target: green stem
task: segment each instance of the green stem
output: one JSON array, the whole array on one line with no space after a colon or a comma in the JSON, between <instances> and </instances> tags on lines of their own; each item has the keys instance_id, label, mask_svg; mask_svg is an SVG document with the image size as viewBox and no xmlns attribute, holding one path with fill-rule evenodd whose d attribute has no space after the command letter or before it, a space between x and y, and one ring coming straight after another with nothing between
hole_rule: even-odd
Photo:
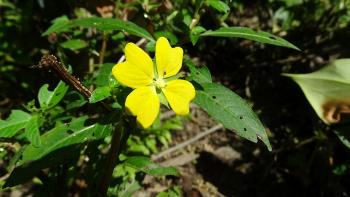
<instances>
[{"instance_id":1,"label":"green stem","mask_svg":"<svg viewBox=\"0 0 350 197\"><path fill-rule=\"evenodd\" d=\"M99 63L100 65L103 64L106 50L107 46L107 43L108 37L106 32L103 32L103 38L101 48L99 55Z\"/></svg>"},{"instance_id":2,"label":"green stem","mask_svg":"<svg viewBox=\"0 0 350 197\"><path fill-rule=\"evenodd\" d=\"M134 124L128 124L130 123L124 124L122 123L118 125L117 126L113 133L111 143L111 148L110 148L106 162L102 176L98 186L98 191L100 196L106 196L107 194L108 188L112 179L114 169L119 162L119 156L123 149L124 149L131 132L133 130L131 126L129 125L136 125Z\"/></svg>"}]
</instances>

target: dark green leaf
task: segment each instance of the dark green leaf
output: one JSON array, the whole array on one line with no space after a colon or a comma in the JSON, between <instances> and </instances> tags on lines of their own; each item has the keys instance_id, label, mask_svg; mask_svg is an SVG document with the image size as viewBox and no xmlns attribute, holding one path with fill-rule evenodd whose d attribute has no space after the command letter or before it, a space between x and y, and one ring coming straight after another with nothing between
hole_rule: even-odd
<instances>
[{"instance_id":1,"label":"dark green leaf","mask_svg":"<svg viewBox=\"0 0 350 197\"><path fill-rule=\"evenodd\" d=\"M1 121L0 128L0 137L13 137L19 130L24 129L29 120L31 119L31 115L27 113L20 110L12 110L10 115L6 121Z\"/></svg>"},{"instance_id":2,"label":"dark green leaf","mask_svg":"<svg viewBox=\"0 0 350 197\"><path fill-rule=\"evenodd\" d=\"M220 12L226 13L230 11L230 10L229 6L225 3L219 0L208 0L206 1L209 6L219 11Z\"/></svg>"},{"instance_id":3,"label":"dark green leaf","mask_svg":"<svg viewBox=\"0 0 350 197\"><path fill-rule=\"evenodd\" d=\"M88 46L87 42L83 41L85 40L77 39L71 39L73 40L69 40L62 43L60 43L60 46L66 49L69 49L73 51L78 50L84 48Z\"/></svg>"},{"instance_id":4,"label":"dark green leaf","mask_svg":"<svg viewBox=\"0 0 350 197\"><path fill-rule=\"evenodd\" d=\"M150 158L141 156L133 156L135 157L130 157L125 161L125 165L129 166L145 173L148 174L155 176L165 176L167 175L178 176L179 174L176 168L174 167L163 167L158 164L153 162Z\"/></svg>"},{"instance_id":5,"label":"dark green leaf","mask_svg":"<svg viewBox=\"0 0 350 197\"><path fill-rule=\"evenodd\" d=\"M10 177L6 181L3 188L12 187L26 182L33 178L41 169L58 166L63 163L70 163L70 162L75 164L80 155L81 147L77 145L71 145L55 151L50 153L46 155L40 159L35 161L26 163L17 167L11 172Z\"/></svg>"},{"instance_id":6,"label":"dark green leaf","mask_svg":"<svg viewBox=\"0 0 350 197\"><path fill-rule=\"evenodd\" d=\"M201 34L200 36L205 36L226 37L231 37L242 38L268 44L285 47L291 48L296 50L300 50L299 48L287 41L281 38L267 32L260 31L258 32L246 27L222 27L222 28L212 31L208 31Z\"/></svg>"},{"instance_id":7,"label":"dark green leaf","mask_svg":"<svg viewBox=\"0 0 350 197\"><path fill-rule=\"evenodd\" d=\"M26 138L30 141L33 146L37 147L41 145L40 133L39 128L39 115L35 115L28 121L27 125L26 123L25 132Z\"/></svg>"},{"instance_id":8,"label":"dark green leaf","mask_svg":"<svg viewBox=\"0 0 350 197\"><path fill-rule=\"evenodd\" d=\"M48 88L49 85L47 84L43 85L40 89L38 94L38 98L40 106L41 107L45 109L47 109L53 107L59 103L62 99L66 93L68 89L68 86L62 81L60 81L57 86L53 91L49 91Z\"/></svg>"},{"instance_id":9,"label":"dark green leaf","mask_svg":"<svg viewBox=\"0 0 350 197\"><path fill-rule=\"evenodd\" d=\"M211 116L219 122L223 124L225 128L229 129L233 129L238 135L249 140L253 142L257 142L259 138L264 143L270 151L271 147L264 127L260 121L257 116L252 110L250 106L239 96L229 89L219 84L211 83L205 83L201 85L204 90L196 90L196 97L194 101L197 105L204 109Z\"/></svg>"},{"instance_id":10,"label":"dark green leaf","mask_svg":"<svg viewBox=\"0 0 350 197\"><path fill-rule=\"evenodd\" d=\"M53 24L47 31L43 33L44 36L52 33L56 33L69 29L76 27L91 28L96 28L100 30L115 30L124 31L137 36L143 37L149 40L154 41L154 39L150 34L150 33L141 27L131 22L113 18L108 18L93 17L89 18L83 18L71 20L67 22L61 23L58 25Z\"/></svg>"},{"instance_id":11,"label":"dark green leaf","mask_svg":"<svg viewBox=\"0 0 350 197\"><path fill-rule=\"evenodd\" d=\"M95 103L105 99L110 96L111 96L110 90L111 92L111 90L109 86L102 86L104 87L99 87L95 89L92 93L91 97L89 98L89 102L91 103Z\"/></svg>"}]
</instances>

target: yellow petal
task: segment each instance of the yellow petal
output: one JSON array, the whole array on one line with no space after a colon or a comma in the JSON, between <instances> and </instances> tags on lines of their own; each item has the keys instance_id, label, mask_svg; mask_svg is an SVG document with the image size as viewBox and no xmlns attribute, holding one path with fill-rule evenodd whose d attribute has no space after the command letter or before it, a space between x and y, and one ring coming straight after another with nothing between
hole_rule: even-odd
<instances>
[{"instance_id":1,"label":"yellow petal","mask_svg":"<svg viewBox=\"0 0 350 197\"><path fill-rule=\"evenodd\" d=\"M136 88L144 86L151 84L154 77L153 63L150 57L140 48L136 45L132 43L128 43L125 48L126 61L118 64L114 66L112 72L116 79L123 84L132 88Z\"/></svg>"},{"instance_id":2,"label":"yellow petal","mask_svg":"<svg viewBox=\"0 0 350 197\"><path fill-rule=\"evenodd\" d=\"M154 71L152 59L149 56L149 55L136 45L133 43L128 43L125 48L125 53L126 61L130 63L130 65L132 65L140 69L146 75L153 79L154 77Z\"/></svg>"},{"instance_id":3,"label":"yellow petal","mask_svg":"<svg viewBox=\"0 0 350 197\"><path fill-rule=\"evenodd\" d=\"M189 104L192 99L194 99L195 95L195 90L192 84L189 82L185 80L175 80L168 82L166 87L162 89L163 92L171 107L177 115L185 115L189 113Z\"/></svg>"},{"instance_id":4,"label":"yellow petal","mask_svg":"<svg viewBox=\"0 0 350 197\"><path fill-rule=\"evenodd\" d=\"M130 93L126 99L125 105L128 111L132 115L137 116L137 120L138 124L144 128L146 128L150 127L156 118L159 112L160 103L154 87L150 86L146 86L146 87L137 88Z\"/></svg>"},{"instance_id":5,"label":"yellow petal","mask_svg":"<svg viewBox=\"0 0 350 197\"><path fill-rule=\"evenodd\" d=\"M176 75L179 71L181 69L183 56L183 52L182 48L178 47L172 48L169 43L167 39L163 37L161 37L157 40L156 45L156 51L155 49L156 55L156 60L158 76L162 78L170 77Z\"/></svg>"},{"instance_id":6,"label":"yellow petal","mask_svg":"<svg viewBox=\"0 0 350 197\"><path fill-rule=\"evenodd\" d=\"M149 76L144 74L142 70L126 61L118 64L113 67L112 72L112 73L117 80L121 83L129 87L133 88L137 88L141 87L146 86L152 83L153 78L149 77Z\"/></svg>"}]
</instances>

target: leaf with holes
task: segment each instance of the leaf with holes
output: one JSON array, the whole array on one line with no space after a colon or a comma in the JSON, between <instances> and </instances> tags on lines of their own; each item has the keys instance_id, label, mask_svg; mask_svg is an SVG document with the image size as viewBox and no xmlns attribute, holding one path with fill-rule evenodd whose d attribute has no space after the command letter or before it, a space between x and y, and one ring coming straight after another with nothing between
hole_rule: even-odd
<instances>
[{"instance_id":1,"label":"leaf with holes","mask_svg":"<svg viewBox=\"0 0 350 197\"><path fill-rule=\"evenodd\" d=\"M6 121L1 121L0 128L0 137L7 138L12 137L17 134L18 131L25 128L26 124L30 121L31 117L31 115L27 113L20 110L12 110L10 115Z\"/></svg>"},{"instance_id":2,"label":"leaf with holes","mask_svg":"<svg viewBox=\"0 0 350 197\"><path fill-rule=\"evenodd\" d=\"M255 31L252 29L244 27L222 27L222 28L215 30L211 31L207 31L201 34L200 36L204 36L225 37L229 37L242 38L262 43L291 48L296 50L300 50L299 48L282 38L276 36L267 32L259 31Z\"/></svg>"},{"instance_id":3,"label":"leaf with holes","mask_svg":"<svg viewBox=\"0 0 350 197\"><path fill-rule=\"evenodd\" d=\"M39 115L35 115L31 117L31 118L27 123L25 127L25 134L26 138L30 141L33 146L37 147L41 145L41 143L39 127L40 126L39 123L40 120Z\"/></svg>"},{"instance_id":4,"label":"leaf with holes","mask_svg":"<svg viewBox=\"0 0 350 197\"><path fill-rule=\"evenodd\" d=\"M40 106L41 107L45 109L47 109L53 107L59 103L62 100L68 89L68 86L62 81L60 81L57 86L53 91L49 91L48 89L49 85L47 84L43 85L40 89L38 94L38 98Z\"/></svg>"},{"instance_id":5,"label":"leaf with holes","mask_svg":"<svg viewBox=\"0 0 350 197\"><path fill-rule=\"evenodd\" d=\"M141 171L147 174L155 176L167 176L165 175L179 176L179 174L176 168L174 167L163 167L156 163L152 161L151 160L150 158L142 156L133 156L135 157L130 157L123 163L126 165L135 169L139 171Z\"/></svg>"},{"instance_id":6,"label":"leaf with holes","mask_svg":"<svg viewBox=\"0 0 350 197\"><path fill-rule=\"evenodd\" d=\"M195 66L192 61L188 60L189 61L185 61L185 63L188 67L190 71L191 76L190 74L189 80L195 81L196 82L200 84L205 83L212 83L212 79L211 74L209 70L206 66L198 67Z\"/></svg>"},{"instance_id":7,"label":"leaf with holes","mask_svg":"<svg viewBox=\"0 0 350 197\"><path fill-rule=\"evenodd\" d=\"M58 23L55 23L44 32L43 35L44 36L48 35L52 33L56 33L64 31L77 27L88 28L95 28L103 31L108 30L115 30L124 31L137 36L143 37L151 41L154 41L154 39L150 33L148 31L141 27L131 22L118 19L114 18L105 18L95 17L92 17L88 18L81 18L68 21L61 21L57 24Z\"/></svg>"},{"instance_id":8,"label":"leaf with holes","mask_svg":"<svg viewBox=\"0 0 350 197\"><path fill-rule=\"evenodd\" d=\"M240 97L229 89L219 84L211 83L204 83L200 85L204 88L201 90L196 90L196 96L194 102L199 106L205 110L209 115L219 122L223 124L224 127L228 129L233 129L240 136L253 142L257 142L259 138L264 143L270 151L271 147L264 127L260 121L257 116L252 110L248 104Z\"/></svg>"}]
</instances>

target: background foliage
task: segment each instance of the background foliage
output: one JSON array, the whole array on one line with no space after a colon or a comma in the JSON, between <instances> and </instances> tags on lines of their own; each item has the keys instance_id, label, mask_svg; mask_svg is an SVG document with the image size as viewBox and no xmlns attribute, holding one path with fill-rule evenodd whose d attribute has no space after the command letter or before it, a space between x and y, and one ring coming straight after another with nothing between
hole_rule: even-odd
<instances>
[{"instance_id":1,"label":"background foliage","mask_svg":"<svg viewBox=\"0 0 350 197\"><path fill-rule=\"evenodd\" d=\"M230 109L227 113L238 122L217 118L227 128L234 128L240 136L257 142L256 133L261 136L265 144L273 147L272 152L261 146L231 136L229 144L243 155L241 161L253 165L247 173L241 173L212 160L213 155L202 158L213 171L198 171L222 193L228 196L279 196L282 192L287 195L318 196L348 196L349 174L349 151L342 141L349 144L345 135L349 124L345 118L338 124L330 126L322 122L304 97L303 93L294 82L281 73L306 73L315 71L336 59L349 57L349 36L350 4L349 0L270 0L252 1L226 0L134 1L130 0L102 1L60 1L38 0L18 1L0 0L0 124L1 186L9 187L21 185L2 191L6 193L23 188L29 193L57 195L75 193L85 196L93 191L92 187L99 178L99 170L106 157L106 151L110 142L111 124L118 114L106 114L96 103L101 100L110 101L115 109L120 109L124 98L129 90L121 87L110 75L110 70L123 54L124 45L128 42L136 42L145 37L144 46L150 52L154 52L155 39L161 36L167 37L173 45L182 46L186 51L186 69L189 73L188 78L202 87L195 102L215 118L220 108ZM128 196L143 187L141 181L145 174L158 175L179 175L173 167L161 167L146 157L132 157L138 155L150 156L171 143L173 130L182 130L190 117L177 117L158 122L149 131L134 131L127 143L127 150L121 157L122 162L114 171L114 180L109 190L109 195ZM85 85L95 90L88 101L63 83L51 73L30 69L46 53L56 54ZM229 91L232 98L238 97L231 90L245 98L257 113L263 124L255 125L240 119L236 107L231 109L214 103L220 92ZM171 187L161 195L178 196L183 188ZM259 133L264 126L270 141L264 138L265 132ZM341 141L335 133L345 132ZM226 173L221 180L217 179L219 173ZM15 166L19 166L7 177ZM252 133L243 132L248 128ZM251 29L235 28L239 26ZM252 119L258 118L252 113ZM41 170L50 167L48 171Z\"/></svg>"}]
</instances>

